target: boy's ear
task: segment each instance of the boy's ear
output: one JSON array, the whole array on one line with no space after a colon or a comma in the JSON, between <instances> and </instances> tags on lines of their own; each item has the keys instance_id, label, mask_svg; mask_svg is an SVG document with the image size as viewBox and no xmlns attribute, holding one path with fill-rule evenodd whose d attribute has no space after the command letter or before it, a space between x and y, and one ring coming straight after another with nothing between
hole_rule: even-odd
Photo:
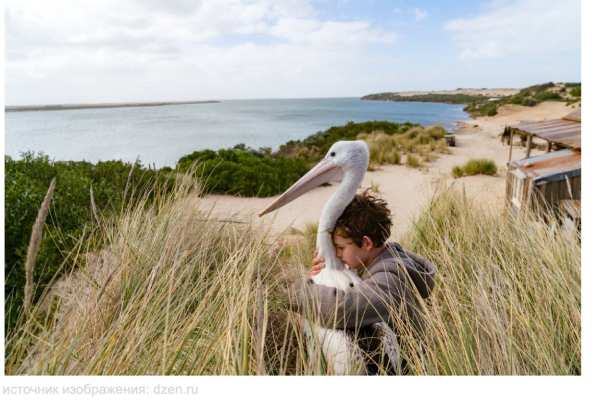
<instances>
[{"instance_id":1,"label":"boy's ear","mask_svg":"<svg viewBox=\"0 0 600 400\"><path fill-rule=\"evenodd\" d=\"M360 246L366 250L370 250L374 248L374 243L371 238L365 235L362 238L362 246Z\"/></svg>"}]
</instances>

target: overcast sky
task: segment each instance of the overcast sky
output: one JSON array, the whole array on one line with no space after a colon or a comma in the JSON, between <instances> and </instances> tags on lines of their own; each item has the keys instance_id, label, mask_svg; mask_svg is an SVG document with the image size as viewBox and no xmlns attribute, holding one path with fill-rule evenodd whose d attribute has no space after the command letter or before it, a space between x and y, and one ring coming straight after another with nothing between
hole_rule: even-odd
<instances>
[{"instance_id":1,"label":"overcast sky","mask_svg":"<svg viewBox=\"0 0 600 400\"><path fill-rule=\"evenodd\" d=\"M326 0L103 0L15 0L7 2L5 13L6 69L6 105L92 102L359 96L375 92L421 89L450 89L460 87L520 87L548 81L580 81L580 5L578 0L408 1Z\"/></svg>"}]
</instances>

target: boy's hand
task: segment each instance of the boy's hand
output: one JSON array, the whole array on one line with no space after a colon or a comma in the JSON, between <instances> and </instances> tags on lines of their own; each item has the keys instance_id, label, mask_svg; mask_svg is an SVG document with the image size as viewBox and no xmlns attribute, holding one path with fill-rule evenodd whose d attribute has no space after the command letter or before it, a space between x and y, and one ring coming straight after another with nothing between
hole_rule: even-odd
<instances>
[{"instance_id":1,"label":"boy's hand","mask_svg":"<svg viewBox=\"0 0 600 400\"><path fill-rule=\"evenodd\" d=\"M315 254L314 258L312 260L312 264L311 269L309 273L309 276L316 276L325 266L325 262L324 258L320 257Z\"/></svg>"}]
</instances>

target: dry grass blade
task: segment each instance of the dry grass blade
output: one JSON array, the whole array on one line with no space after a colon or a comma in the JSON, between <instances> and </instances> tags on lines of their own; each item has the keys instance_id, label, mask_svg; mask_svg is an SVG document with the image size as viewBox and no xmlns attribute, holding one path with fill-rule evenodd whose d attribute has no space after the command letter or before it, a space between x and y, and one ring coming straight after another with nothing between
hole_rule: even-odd
<instances>
[{"instance_id":1,"label":"dry grass blade","mask_svg":"<svg viewBox=\"0 0 600 400\"><path fill-rule=\"evenodd\" d=\"M265 314L265 300L266 298L263 286L259 279L257 283L256 294L256 300L255 321L253 327L253 340L256 363L256 372L260 375L265 375L264 358L265 330L266 330L265 321L266 323Z\"/></svg>"},{"instance_id":2,"label":"dry grass blade","mask_svg":"<svg viewBox=\"0 0 600 400\"><path fill-rule=\"evenodd\" d=\"M30 241L28 246L25 266L26 278L24 297L24 312L27 313L31 307L33 292L33 271L35 266L35 262L39 251L43 233L43 229L48 212L55 187L56 179L53 178L39 210L34 224L32 230Z\"/></svg>"},{"instance_id":3,"label":"dry grass blade","mask_svg":"<svg viewBox=\"0 0 600 400\"><path fill-rule=\"evenodd\" d=\"M98 214L97 207L95 201L93 189L93 187L94 186L90 185L90 202L93 216L97 224L100 224L100 220Z\"/></svg>"}]
</instances>

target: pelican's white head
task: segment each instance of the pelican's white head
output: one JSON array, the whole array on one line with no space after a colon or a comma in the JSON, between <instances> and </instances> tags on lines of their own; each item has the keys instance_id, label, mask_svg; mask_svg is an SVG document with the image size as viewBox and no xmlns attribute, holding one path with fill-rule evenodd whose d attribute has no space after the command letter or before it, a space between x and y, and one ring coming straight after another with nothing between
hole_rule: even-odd
<instances>
[{"instance_id":1,"label":"pelican's white head","mask_svg":"<svg viewBox=\"0 0 600 400\"><path fill-rule=\"evenodd\" d=\"M360 183L369 163L369 147L364 141L358 140L356 141L338 141L332 145L323 159L289 188L279 197L259 214L260 217L281 207L313 189L325 183L336 182L341 181L343 177L350 173L354 173L357 181Z\"/></svg>"},{"instance_id":2,"label":"pelican's white head","mask_svg":"<svg viewBox=\"0 0 600 400\"><path fill-rule=\"evenodd\" d=\"M324 159L332 163L344 172L351 171L366 171L369 161L369 149L367 144L361 140L355 141L338 141L332 145Z\"/></svg>"}]
</instances>

